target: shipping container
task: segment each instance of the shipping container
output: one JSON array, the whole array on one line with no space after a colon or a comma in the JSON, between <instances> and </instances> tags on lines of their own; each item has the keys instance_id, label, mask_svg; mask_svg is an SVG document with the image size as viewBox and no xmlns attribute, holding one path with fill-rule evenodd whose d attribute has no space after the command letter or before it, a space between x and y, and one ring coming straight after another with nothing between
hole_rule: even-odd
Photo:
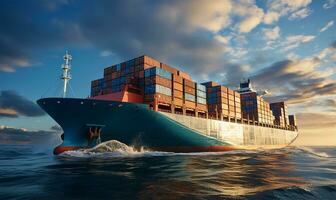
<instances>
[{"instance_id":1,"label":"shipping container","mask_svg":"<svg viewBox=\"0 0 336 200\"><path fill-rule=\"evenodd\" d=\"M183 85L179 83L175 82L173 84L173 88L176 90L183 91Z\"/></svg>"},{"instance_id":2,"label":"shipping container","mask_svg":"<svg viewBox=\"0 0 336 200\"><path fill-rule=\"evenodd\" d=\"M169 72L163 69L156 67L151 67L153 68L146 69L144 73L145 73L145 77L147 78L148 77L157 75L170 80L172 79L172 74Z\"/></svg>"},{"instance_id":3,"label":"shipping container","mask_svg":"<svg viewBox=\"0 0 336 200\"><path fill-rule=\"evenodd\" d=\"M196 89L199 91L206 93L206 86L205 86L201 84L196 84Z\"/></svg>"},{"instance_id":4,"label":"shipping container","mask_svg":"<svg viewBox=\"0 0 336 200\"><path fill-rule=\"evenodd\" d=\"M195 102L194 101L190 101L186 100L185 102L185 106L188 108L193 108L193 110L196 106Z\"/></svg>"},{"instance_id":5,"label":"shipping container","mask_svg":"<svg viewBox=\"0 0 336 200\"><path fill-rule=\"evenodd\" d=\"M189 87L195 89L195 82L185 79L182 81L184 82L184 86L188 86Z\"/></svg>"},{"instance_id":6,"label":"shipping container","mask_svg":"<svg viewBox=\"0 0 336 200\"><path fill-rule=\"evenodd\" d=\"M175 90L174 88L173 93L174 98L176 97L182 99L183 99L183 92L178 90Z\"/></svg>"},{"instance_id":7,"label":"shipping container","mask_svg":"<svg viewBox=\"0 0 336 200\"><path fill-rule=\"evenodd\" d=\"M195 88L190 88L192 87L185 86L184 88L184 92L190 94L195 95Z\"/></svg>"},{"instance_id":8,"label":"shipping container","mask_svg":"<svg viewBox=\"0 0 336 200\"><path fill-rule=\"evenodd\" d=\"M172 88L172 84L171 80L167 79L157 75L153 76L147 77L145 79L145 85L150 85L157 84L170 88Z\"/></svg>"},{"instance_id":9,"label":"shipping container","mask_svg":"<svg viewBox=\"0 0 336 200\"><path fill-rule=\"evenodd\" d=\"M173 95L172 94L171 88L166 87L159 85L147 85L149 86L145 86L145 94L151 94L158 93L163 94L169 96Z\"/></svg>"},{"instance_id":10,"label":"shipping container","mask_svg":"<svg viewBox=\"0 0 336 200\"><path fill-rule=\"evenodd\" d=\"M184 72L180 71L178 71L178 75L184 79L188 80L192 80L191 79L190 75Z\"/></svg>"},{"instance_id":11,"label":"shipping container","mask_svg":"<svg viewBox=\"0 0 336 200\"><path fill-rule=\"evenodd\" d=\"M193 102L195 102L195 95L190 94L186 93L184 93L185 100Z\"/></svg>"},{"instance_id":12,"label":"shipping container","mask_svg":"<svg viewBox=\"0 0 336 200\"><path fill-rule=\"evenodd\" d=\"M160 63L160 67L165 70L175 75L178 75L178 70L174 68L169 66L169 65L162 63Z\"/></svg>"},{"instance_id":13,"label":"shipping container","mask_svg":"<svg viewBox=\"0 0 336 200\"><path fill-rule=\"evenodd\" d=\"M199 97L197 97L197 103L204 104L206 104L207 103L205 98Z\"/></svg>"},{"instance_id":14,"label":"shipping container","mask_svg":"<svg viewBox=\"0 0 336 200\"><path fill-rule=\"evenodd\" d=\"M180 99L181 98L176 98L174 97L173 101L174 105L181 106L183 106L183 102L182 98Z\"/></svg>"},{"instance_id":15,"label":"shipping container","mask_svg":"<svg viewBox=\"0 0 336 200\"><path fill-rule=\"evenodd\" d=\"M172 77L173 77L173 81L178 83L183 84L183 78L182 77L175 74L173 74Z\"/></svg>"},{"instance_id":16,"label":"shipping container","mask_svg":"<svg viewBox=\"0 0 336 200\"><path fill-rule=\"evenodd\" d=\"M201 83L201 84L207 87L212 87L220 85L219 84L215 82L211 81L203 83Z\"/></svg>"},{"instance_id":17,"label":"shipping container","mask_svg":"<svg viewBox=\"0 0 336 200\"><path fill-rule=\"evenodd\" d=\"M202 91L198 90L197 89L197 94L196 92L197 97L201 97L206 99L206 93Z\"/></svg>"}]
</instances>

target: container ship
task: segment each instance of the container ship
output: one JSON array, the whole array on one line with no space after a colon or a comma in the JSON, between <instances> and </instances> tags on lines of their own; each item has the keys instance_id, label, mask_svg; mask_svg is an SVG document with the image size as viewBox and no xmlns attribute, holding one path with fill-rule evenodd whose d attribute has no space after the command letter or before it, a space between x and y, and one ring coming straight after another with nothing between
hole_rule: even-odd
<instances>
[{"instance_id":1,"label":"container ship","mask_svg":"<svg viewBox=\"0 0 336 200\"><path fill-rule=\"evenodd\" d=\"M61 78L64 83L63 97L53 98L42 98L37 101L40 107L48 113L62 128L64 132L61 136L64 142L53 150L56 155L66 151L80 149L91 148L100 143L111 140L116 140L135 148L144 148L157 151L180 152L211 152L226 151L238 149L272 149L285 147L294 141L298 135L298 132L295 115L288 115L286 102L276 102L270 103L264 100L263 96L254 90L249 79L241 80L239 89L234 90L215 82L197 83L186 73L150 57L145 55L108 67L104 69L103 78L91 81L91 95L87 98L66 98L66 92L67 84L71 78L70 73L71 54L66 53L62 67L63 71Z\"/></svg>"}]
</instances>

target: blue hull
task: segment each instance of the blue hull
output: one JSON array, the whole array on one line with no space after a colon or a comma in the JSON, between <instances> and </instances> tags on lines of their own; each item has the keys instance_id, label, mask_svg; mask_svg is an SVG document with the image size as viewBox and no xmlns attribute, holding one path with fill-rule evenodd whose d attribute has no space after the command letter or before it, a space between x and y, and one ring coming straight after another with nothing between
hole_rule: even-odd
<instances>
[{"instance_id":1,"label":"blue hull","mask_svg":"<svg viewBox=\"0 0 336 200\"><path fill-rule=\"evenodd\" d=\"M77 148L89 148L97 144L98 140L102 142L112 140L117 140L128 145L136 147L143 147L154 150L158 150L178 152L213 151L222 151L234 149L232 145L216 139L202 135L179 123L170 119L162 114L149 109L146 104L141 104L122 102L108 101L89 99L61 98L46 98L36 101L62 128L64 132L64 139L63 144L56 149L56 153ZM101 128L101 133L99 138L89 138L88 135L92 127Z\"/></svg>"}]
</instances>

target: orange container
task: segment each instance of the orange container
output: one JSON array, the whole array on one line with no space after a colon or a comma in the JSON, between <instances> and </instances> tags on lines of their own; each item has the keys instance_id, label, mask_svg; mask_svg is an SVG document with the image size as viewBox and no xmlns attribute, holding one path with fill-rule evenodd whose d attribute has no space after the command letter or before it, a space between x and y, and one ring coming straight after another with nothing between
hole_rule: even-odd
<instances>
[{"instance_id":1,"label":"orange container","mask_svg":"<svg viewBox=\"0 0 336 200\"><path fill-rule=\"evenodd\" d=\"M196 105L195 102L193 102L185 100L185 105L188 109L189 108L195 109Z\"/></svg>"},{"instance_id":2,"label":"orange container","mask_svg":"<svg viewBox=\"0 0 336 200\"><path fill-rule=\"evenodd\" d=\"M207 111L207 106L206 105L197 103L197 109L203 111Z\"/></svg>"},{"instance_id":3,"label":"orange container","mask_svg":"<svg viewBox=\"0 0 336 200\"><path fill-rule=\"evenodd\" d=\"M173 96L178 98L183 99L183 92L182 91L176 90L174 88L173 92Z\"/></svg>"},{"instance_id":4,"label":"orange container","mask_svg":"<svg viewBox=\"0 0 336 200\"><path fill-rule=\"evenodd\" d=\"M147 85L158 84L166 87L171 88L172 86L171 80L164 78L160 76L153 76L145 78L145 84Z\"/></svg>"},{"instance_id":5,"label":"orange container","mask_svg":"<svg viewBox=\"0 0 336 200\"><path fill-rule=\"evenodd\" d=\"M189 87L195 89L195 82L194 82L190 80L185 79L183 80L184 82L184 86L188 86Z\"/></svg>"},{"instance_id":6,"label":"orange container","mask_svg":"<svg viewBox=\"0 0 336 200\"><path fill-rule=\"evenodd\" d=\"M178 70L174 68L169 66L169 65L162 63L160 63L160 67L165 70L173 74L177 75L178 74Z\"/></svg>"},{"instance_id":7,"label":"orange container","mask_svg":"<svg viewBox=\"0 0 336 200\"><path fill-rule=\"evenodd\" d=\"M182 77L175 74L173 74L173 81L178 83L183 84L183 78Z\"/></svg>"},{"instance_id":8,"label":"orange container","mask_svg":"<svg viewBox=\"0 0 336 200\"><path fill-rule=\"evenodd\" d=\"M235 96L234 95L234 91L228 88L228 90L227 90L229 95Z\"/></svg>"},{"instance_id":9,"label":"orange container","mask_svg":"<svg viewBox=\"0 0 336 200\"><path fill-rule=\"evenodd\" d=\"M178 75L185 79L190 80L191 80L191 79L190 75L184 72L180 71L178 71Z\"/></svg>"},{"instance_id":10,"label":"orange container","mask_svg":"<svg viewBox=\"0 0 336 200\"><path fill-rule=\"evenodd\" d=\"M230 115L229 114L229 111L227 110L222 110L221 113L226 116Z\"/></svg>"},{"instance_id":11,"label":"orange container","mask_svg":"<svg viewBox=\"0 0 336 200\"><path fill-rule=\"evenodd\" d=\"M175 82L173 84L173 88L176 90L183 91L183 85L179 83Z\"/></svg>"},{"instance_id":12,"label":"orange container","mask_svg":"<svg viewBox=\"0 0 336 200\"><path fill-rule=\"evenodd\" d=\"M178 98L174 97L173 102L173 104L179 106L183 106L183 102L182 98Z\"/></svg>"},{"instance_id":13,"label":"orange container","mask_svg":"<svg viewBox=\"0 0 336 200\"><path fill-rule=\"evenodd\" d=\"M185 90L184 91L189 94L195 95L195 88L192 88L188 86L185 86L184 88Z\"/></svg>"},{"instance_id":14,"label":"orange container","mask_svg":"<svg viewBox=\"0 0 336 200\"><path fill-rule=\"evenodd\" d=\"M229 109L229 105L227 104L221 104L221 108L224 109L228 110Z\"/></svg>"}]
</instances>

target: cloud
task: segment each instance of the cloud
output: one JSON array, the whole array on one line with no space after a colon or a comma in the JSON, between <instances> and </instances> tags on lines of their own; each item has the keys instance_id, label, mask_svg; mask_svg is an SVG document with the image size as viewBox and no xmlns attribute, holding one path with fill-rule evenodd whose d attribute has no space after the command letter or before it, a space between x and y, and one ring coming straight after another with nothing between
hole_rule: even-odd
<instances>
[{"instance_id":1,"label":"cloud","mask_svg":"<svg viewBox=\"0 0 336 200\"><path fill-rule=\"evenodd\" d=\"M271 24L279 20L280 16L280 14L276 12L274 12L270 11L272 12L268 12L264 15L264 19L263 20L265 24Z\"/></svg>"},{"instance_id":2,"label":"cloud","mask_svg":"<svg viewBox=\"0 0 336 200\"><path fill-rule=\"evenodd\" d=\"M257 73L252 79L256 84L258 86L264 89L268 89L273 95L267 98L269 101L278 101L282 100L292 104L301 103L318 97L332 95L336 94L336 81L330 78L333 73L329 70L319 71L318 68L321 62L318 58L307 58L300 60L285 60L277 62Z\"/></svg>"},{"instance_id":3,"label":"cloud","mask_svg":"<svg viewBox=\"0 0 336 200\"><path fill-rule=\"evenodd\" d=\"M295 104L310 101L323 96L327 97L336 94L336 81L333 77L334 71L333 66L329 67L320 67L326 63L328 58L336 52L335 43L334 41L330 46L314 54L303 59L293 58L276 62L265 68L257 72L252 78L252 79L258 87L269 90L272 94L272 95L266 98L271 101L277 101L282 100L287 101L292 104Z\"/></svg>"},{"instance_id":4,"label":"cloud","mask_svg":"<svg viewBox=\"0 0 336 200\"><path fill-rule=\"evenodd\" d=\"M291 14L289 18L288 19L290 20L301 19L305 18L311 14L312 12L312 10L308 8L304 8L302 9L297 11Z\"/></svg>"},{"instance_id":5,"label":"cloud","mask_svg":"<svg viewBox=\"0 0 336 200\"><path fill-rule=\"evenodd\" d=\"M290 15L289 18L290 20L297 19L301 19L306 17L311 14L311 10L308 8L309 4L313 1L309 0L278 0L276 1L268 1L267 5L268 7L268 11L265 16L264 19L264 23L269 24L276 22L280 17Z\"/></svg>"},{"instance_id":6,"label":"cloud","mask_svg":"<svg viewBox=\"0 0 336 200\"><path fill-rule=\"evenodd\" d=\"M59 132L55 131L50 131L40 130L34 131L21 128L18 128L6 126L1 125L3 126L0 126L0 144L52 144L52 143L56 144L60 143L60 141Z\"/></svg>"},{"instance_id":7,"label":"cloud","mask_svg":"<svg viewBox=\"0 0 336 200\"><path fill-rule=\"evenodd\" d=\"M217 35L213 38L216 40L220 43L225 44L225 45L228 44L231 38L228 36Z\"/></svg>"},{"instance_id":8,"label":"cloud","mask_svg":"<svg viewBox=\"0 0 336 200\"><path fill-rule=\"evenodd\" d=\"M14 91L10 91L6 90L8 91L0 91L0 118L3 117L8 117L15 118L21 116L36 117L45 115L44 111L38 107L38 105L31 101L19 95Z\"/></svg>"},{"instance_id":9,"label":"cloud","mask_svg":"<svg viewBox=\"0 0 336 200\"><path fill-rule=\"evenodd\" d=\"M327 0L327 2L323 4L323 8L325 9L329 9L335 6L336 4L336 0Z\"/></svg>"},{"instance_id":10,"label":"cloud","mask_svg":"<svg viewBox=\"0 0 336 200\"><path fill-rule=\"evenodd\" d=\"M112 52L108 50L105 50L101 52L100 55L102 57L107 57L113 55L113 52Z\"/></svg>"},{"instance_id":11,"label":"cloud","mask_svg":"<svg viewBox=\"0 0 336 200\"><path fill-rule=\"evenodd\" d=\"M233 12L242 18L242 20L237 24L238 26L238 31L241 33L247 33L249 32L257 26L263 21L264 13L263 9L262 9L255 5L250 1L238 1L233 7Z\"/></svg>"},{"instance_id":12,"label":"cloud","mask_svg":"<svg viewBox=\"0 0 336 200\"><path fill-rule=\"evenodd\" d=\"M274 40L280 37L280 28L277 26L272 29L263 29L263 31L264 35L267 40Z\"/></svg>"},{"instance_id":13,"label":"cloud","mask_svg":"<svg viewBox=\"0 0 336 200\"><path fill-rule=\"evenodd\" d=\"M319 113L298 113L297 115L297 119L300 123L299 122L300 129L312 129L331 128L336 128L336 116L335 114Z\"/></svg>"},{"instance_id":14,"label":"cloud","mask_svg":"<svg viewBox=\"0 0 336 200\"><path fill-rule=\"evenodd\" d=\"M99 48L112 52L120 59L126 59L130 57L141 55L145 53L162 61L185 70L185 66L190 66L188 71L192 73L196 74L217 69L216 64L220 62L224 53L229 51L229 46L224 44L218 40L220 37L217 31L225 27L229 24L227 13L230 12L230 1L197 1L197 3L186 3L189 1L177 1L150 3L143 1L101 1L100 4L92 4L88 2L91 11L83 12L79 24L84 37ZM135 6L137 10L135 15L134 11ZM112 36L105 33L114 33ZM123 19L122 23L119 19Z\"/></svg>"},{"instance_id":15,"label":"cloud","mask_svg":"<svg viewBox=\"0 0 336 200\"><path fill-rule=\"evenodd\" d=\"M307 43L312 41L316 38L315 37L314 35L294 35L292 36L288 36L285 41L282 45L284 47L284 51L288 51L289 50L297 47L304 43Z\"/></svg>"},{"instance_id":16,"label":"cloud","mask_svg":"<svg viewBox=\"0 0 336 200\"><path fill-rule=\"evenodd\" d=\"M331 21L330 21L322 28L321 28L319 32L323 32L327 30L332 26L333 26L334 22L333 20Z\"/></svg>"},{"instance_id":17,"label":"cloud","mask_svg":"<svg viewBox=\"0 0 336 200\"><path fill-rule=\"evenodd\" d=\"M52 13L47 4L52 4L48 1L35 1L31 2L20 2L19 6L9 2L2 2L0 8L0 68L0 72L15 72L18 68L27 67L31 67L40 62L32 59L31 59L33 51L45 48L55 49L56 48L64 48L64 44L68 42L74 45L85 44L85 40L81 36L79 27L70 20L63 20L55 18L45 17L49 15L44 15L42 21L42 13L48 11Z\"/></svg>"}]
</instances>

